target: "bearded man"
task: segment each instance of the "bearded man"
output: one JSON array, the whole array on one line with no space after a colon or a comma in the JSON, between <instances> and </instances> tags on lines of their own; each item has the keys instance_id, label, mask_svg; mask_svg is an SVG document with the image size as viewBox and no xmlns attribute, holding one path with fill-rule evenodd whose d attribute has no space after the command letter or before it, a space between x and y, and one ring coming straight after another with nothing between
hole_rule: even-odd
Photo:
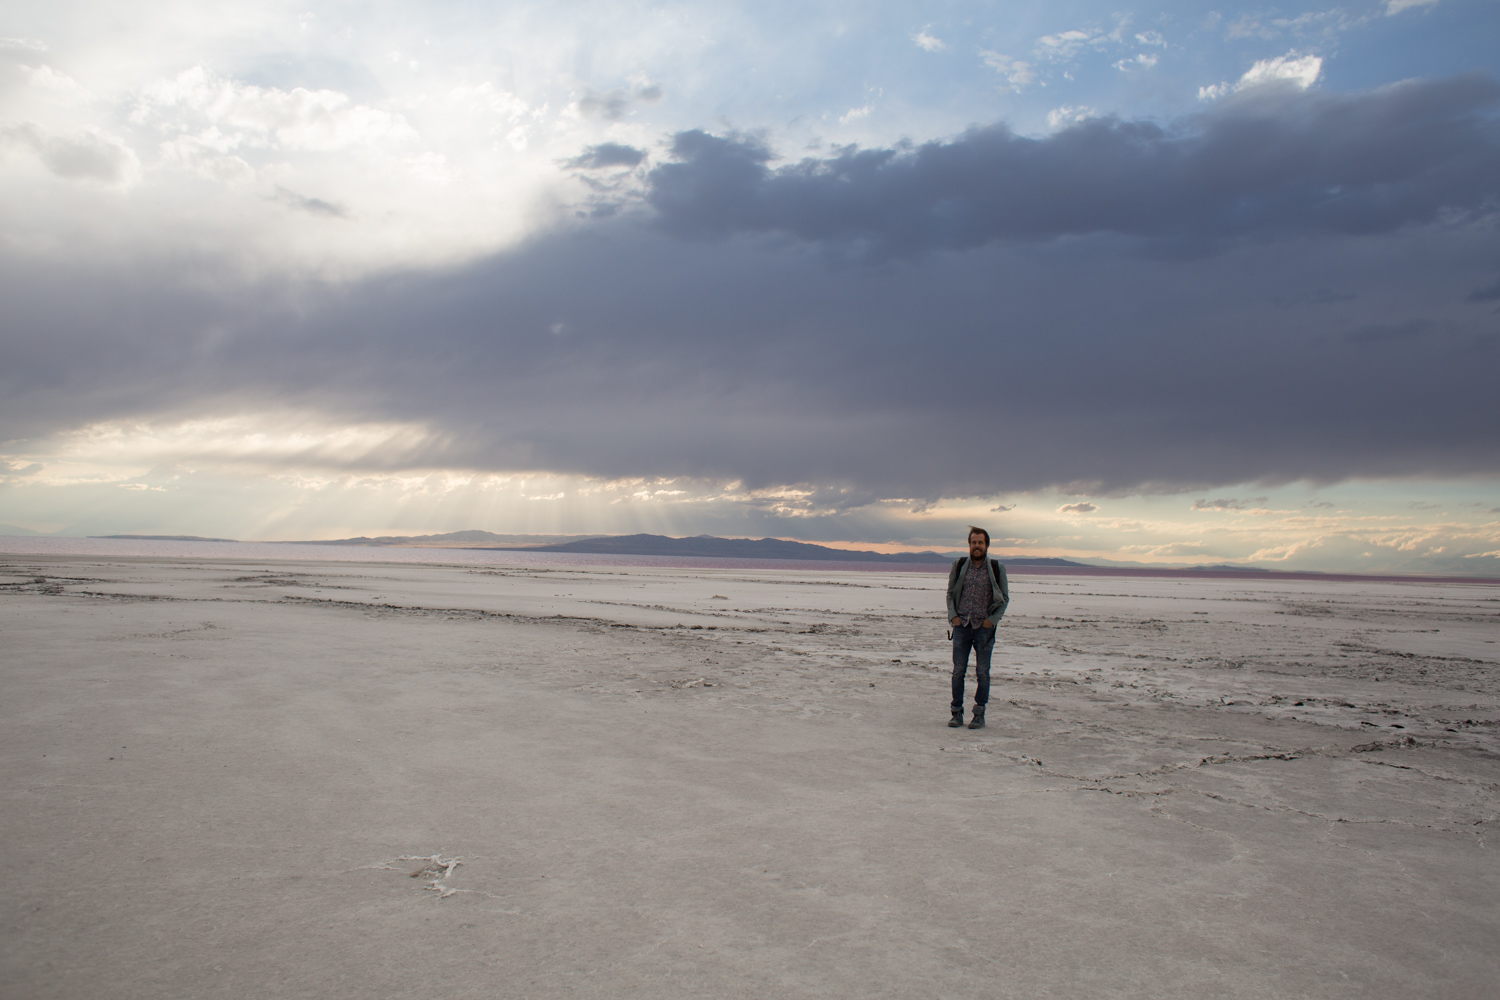
<instances>
[{"instance_id":1,"label":"bearded man","mask_svg":"<svg viewBox=\"0 0 1500 1000\"><path fill-rule=\"evenodd\" d=\"M983 528L971 527L968 538L970 556L957 559L950 570L947 592L947 612L952 631L952 694L950 727L962 727L965 684L970 649L974 652L976 680L973 714L968 729L984 728L990 684L990 667L997 626L1010 602L1005 567L996 560L988 559L989 533Z\"/></svg>"}]
</instances>

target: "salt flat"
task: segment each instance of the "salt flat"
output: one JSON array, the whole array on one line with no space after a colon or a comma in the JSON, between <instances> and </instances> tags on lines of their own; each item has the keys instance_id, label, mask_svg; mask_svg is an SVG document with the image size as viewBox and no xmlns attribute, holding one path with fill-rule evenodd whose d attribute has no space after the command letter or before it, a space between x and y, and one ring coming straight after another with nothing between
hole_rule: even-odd
<instances>
[{"instance_id":1,"label":"salt flat","mask_svg":"<svg viewBox=\"0 0 1500 1000\"><path fill-rule=\"evenodd\" d=\"M1013 601L997 647L989 729L949 730L941 576L909 573L500 567L39 557L0 555L0 786L10 875L1 894L0 993L13 998L247 997L1494 997L1500 973L1500 866L1492 840L1500 798L1500 588L1480 585L1188 580L1013 575Z\"/></svg>"}]
</instances>

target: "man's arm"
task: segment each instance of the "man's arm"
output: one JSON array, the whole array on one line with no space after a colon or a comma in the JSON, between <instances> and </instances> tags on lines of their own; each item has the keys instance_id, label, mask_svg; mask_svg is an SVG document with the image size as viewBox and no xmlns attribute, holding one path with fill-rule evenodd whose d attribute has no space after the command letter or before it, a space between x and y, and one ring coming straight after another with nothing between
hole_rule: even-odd
<instances>
[{"instance_id":1,"label":"man's arm","mask_svg":"<svg viewBox=\"0 0 1500 1000\"><path fill-rule=\"evenodd\" d=\"M958 614L954 592L958 576L963 560L959 560L954 563L950 570L946 597L947 617L950 624L957 625Z\"/></svg>"},{"instance_id":2,"label":"man's arm","mask_svg":"<svg viewBox=\"0 0 1500 1000\"><path fill-rule=\"evenodd\" d=\"M986 621L986 627L995 627L1000 622L1008 606L1009 600L1007 575L1004 566L997 561L992 563L991 568L994 578L993 582L995 586L990 606L987 610Z\"/></svg>"}]
</instances>

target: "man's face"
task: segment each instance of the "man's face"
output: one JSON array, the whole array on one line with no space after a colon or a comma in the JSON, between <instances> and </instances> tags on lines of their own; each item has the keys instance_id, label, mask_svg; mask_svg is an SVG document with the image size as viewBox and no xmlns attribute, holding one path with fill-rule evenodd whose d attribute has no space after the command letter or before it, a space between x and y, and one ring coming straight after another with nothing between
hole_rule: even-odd
<instances>
[{"instance_id":1,"label":"man's face","mask_svg":"<svg viewBox=\"0 0 1500 1000\"><path fill-rule=\"evenodd\" d=\"M983 560L987 553L988 544L983 535L978 533L972 533L969 537L969 552L971 559L977 562Z\"/></svg>"}]
</instances>

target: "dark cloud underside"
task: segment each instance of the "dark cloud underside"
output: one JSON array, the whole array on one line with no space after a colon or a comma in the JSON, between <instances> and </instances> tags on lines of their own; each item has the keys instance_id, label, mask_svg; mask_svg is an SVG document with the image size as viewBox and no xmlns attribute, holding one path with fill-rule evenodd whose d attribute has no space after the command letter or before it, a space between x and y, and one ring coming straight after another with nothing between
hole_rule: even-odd
<instances>
[{"instance_id":1,"label":"dark cloud underside","mask_svg":"<svg viewBox=\"0 0 1500 1000\"><path fill-rule=\"evenodd\" d=\"M615 143L603 143L586 148L582 154L568 161L566 165L571 168L587 170L613 168L628 168L637 166L644 160L646 155L644 151L626 145Z\"/></svg>"},{"instance_id":2,"label":"dark cloud underside","mask_svg":"<svg viewBox=\"0 0 1500 1000\"><path fill-rule=\"evenodd\" d=\"M384 276L352 287L235 280L231 261L214 281L209 261L51 262L5 249L0 275L0 421L13 439L101 419L303 408L351 420L418 420L435 430L429 441L361 458L362 467L445 465L626 475L720 475L759 485L807 482L845 486L844 497L970 495L1083 482L1100 489L1195 488L1247 481L1500 472L1500 405L1492 388L1500 347L1495 317L1467 300L1496 273L1494 84L1463 77L1349 96L1265 93L1174 127L1105 120L1037 141L986 128L944 145L858 153L778 169L756 143L689 132L674 141L679 160L653 171L648 210L570 226L464 268ZM1214 254L1138 254L1139 237L1214 244ZM829 243L866 244L882 251L868 258L824 252Z\"/></svg>"},{"instance_id":3,"label":"dark cloud underside","mask_svg":"<svg viewBox=\"0 0 1500 1000\"><path fill-rule=\"evenodd\" d=\"M950 142L932 142L909 149L849 149L832 157L773 167L772 151L756 139L685 131L673 139L674 161L651 170L649 199L666 231L690 237L720 237L737 232L780 232L808 241L866 242L882 255L971 248L997 240L1039 240L1106 233L1156 239L1214 242L1243 235L1314 233L1367 234L1432 222L1447 211L1492 212L1500 191L1500 136L1495 119L1500 84L1478 75L1439 81L1411 81L1357 96L1298 91L1293 85L1254 87L1193 118L1169 126L1113 118L1087 121L1042 139L1018 136L1002 125L977 128Z\"/></svg>"}]
</instances>

